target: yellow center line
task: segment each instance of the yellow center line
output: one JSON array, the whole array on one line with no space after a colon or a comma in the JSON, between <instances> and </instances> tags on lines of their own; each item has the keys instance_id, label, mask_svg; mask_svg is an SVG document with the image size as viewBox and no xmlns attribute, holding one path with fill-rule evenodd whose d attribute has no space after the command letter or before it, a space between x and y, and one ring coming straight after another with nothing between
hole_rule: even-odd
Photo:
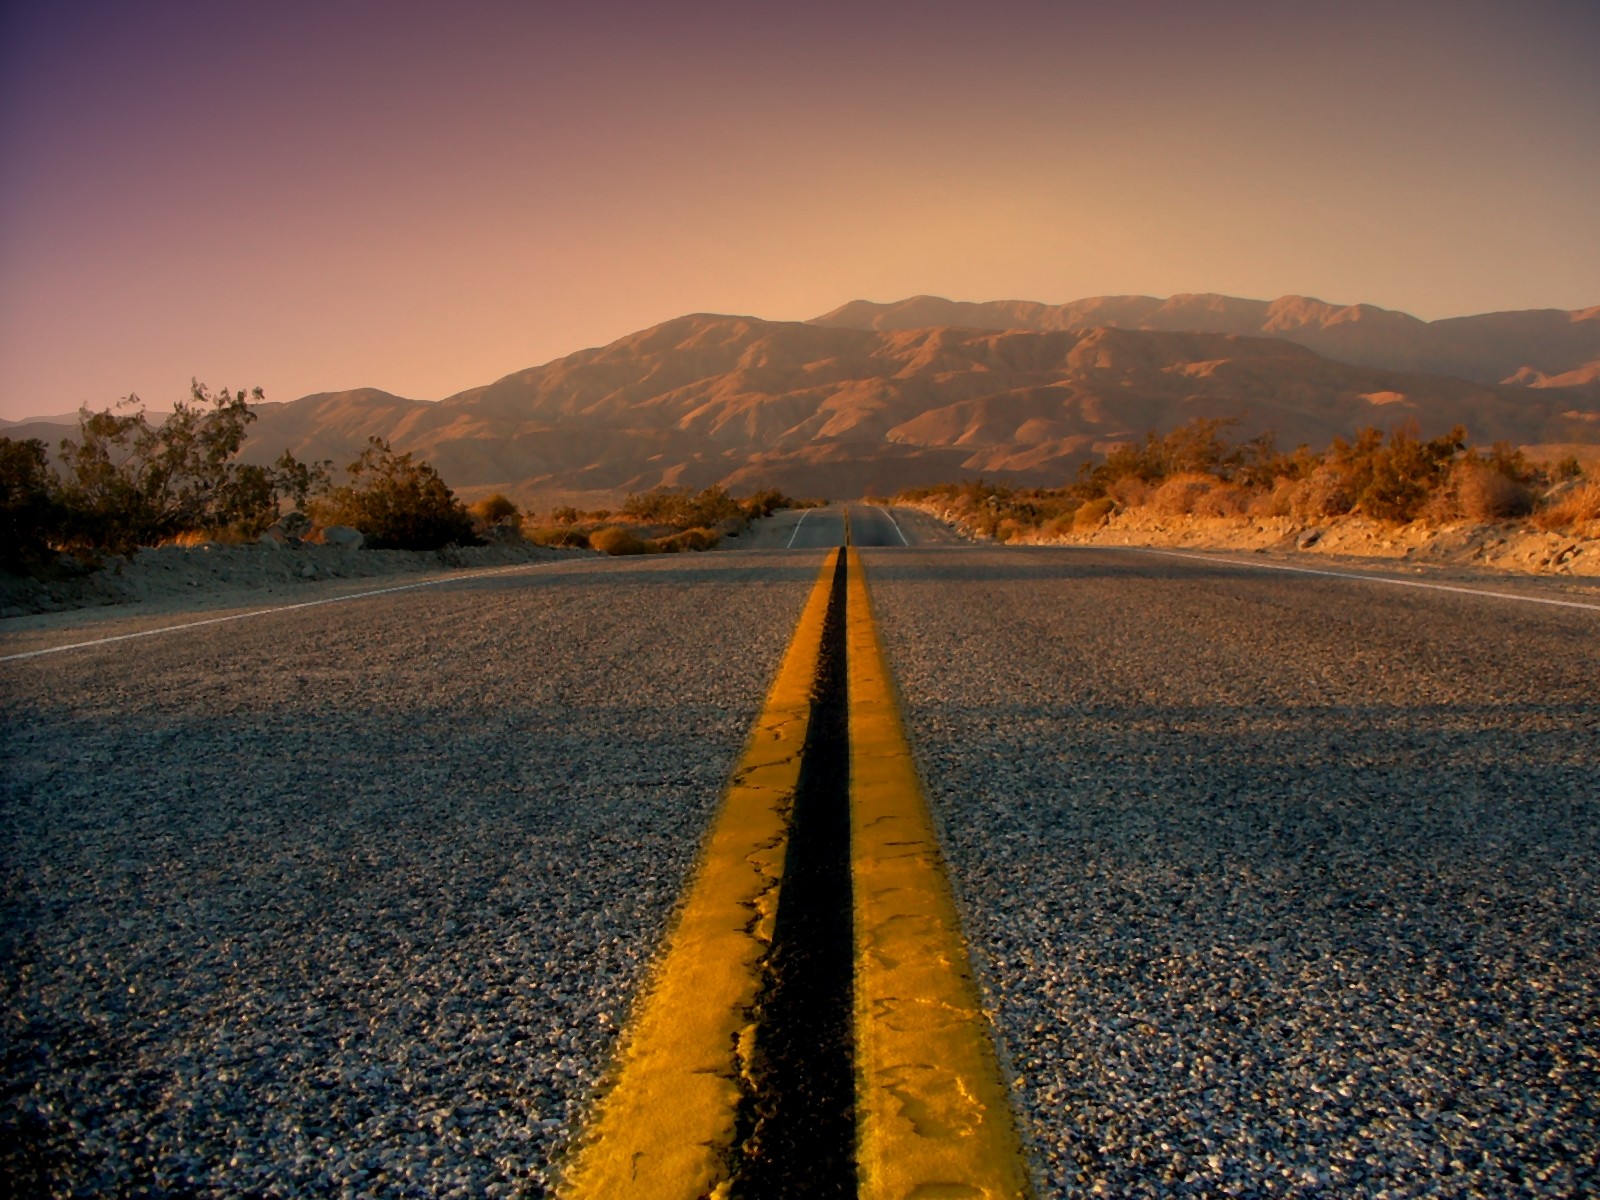
<instances>
[{"instance_id":1,"label":"yellow center line","mask_svg":"<svg viewBox=\"0 0 1600 1200\"><path fill-rule=\"evenodd\" d=\"M919 778L905 737L887 662L877 633L859 553L848 549L847 648L856 965L854 986L859 1194L862 1200L1010 1200L1031 1194L1023 1156Z\"/></svg>"},{"instance_id":2,"label":"yellow center line","mask_svg":"<svg viewBox=\"0 0 1600 1200\"><path fill-rule=\"evenodd\" d=\"M811 698L837 555L829 553L722 804L659 963L635 1010L613 1065L609 1089L602 1095L576 1150L561 1195L569 1200L690 1200L724 1194L743 1075L752 1043L751 1017L771 936L784 860L788 823L809 721Z\"/></svg>"},{"instance_id":3,"label":"yellow center line","mask_svg":"<svg viewBox=\"0 0 1600 1200\"><path fill-rule=\"evenodd\" d=\"M772 942L794 801L819 669L825 623L838 555L847 554L846 639L854 945L853 985L857 1192L861 1200L1020 1200L1031 1195L1028 1174L934 830L905 734L857 550L829 553L723 803L660 959L625 1031L605 1087L576 1146L561 1193L565 1200L725 1200L733 1185L739 1120L757 1034L753 1019Z\"/></svg>"}]
</instances>

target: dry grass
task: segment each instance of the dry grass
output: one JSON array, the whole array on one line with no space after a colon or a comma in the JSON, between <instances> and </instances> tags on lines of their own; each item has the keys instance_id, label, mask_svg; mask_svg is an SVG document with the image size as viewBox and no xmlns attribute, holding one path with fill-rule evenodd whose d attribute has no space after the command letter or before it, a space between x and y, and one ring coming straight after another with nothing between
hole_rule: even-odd
<instances>
[{"instance_id":1,"label":"dry grass","mask_svg":"<svg viewBox=\"0 0 1600 1200\"><path fill-rule=\"evenodd\" d=\"M1087 530L1096 528L1107 521L1115 509L1115 502L1108 497L1102 497L1084 503L1074 511L1072 519L1073 528L1077 530Z\"/></svg>"},{"instance_id":2,"label":"dry grass","mask_svg":"<svg viewBox=\"0 0 1600 1200\"><path fill-rule=\"evenodd\" d=\"M1586 525L1600 524L1600 480L1569 489L1532 515L1532 524L1548 531L1575 531Z\"/></svg>"}]
</instances>

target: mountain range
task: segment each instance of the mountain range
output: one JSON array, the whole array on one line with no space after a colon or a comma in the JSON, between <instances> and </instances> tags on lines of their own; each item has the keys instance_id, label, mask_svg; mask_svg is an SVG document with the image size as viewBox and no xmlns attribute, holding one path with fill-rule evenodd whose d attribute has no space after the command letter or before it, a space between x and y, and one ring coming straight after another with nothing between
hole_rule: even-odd
<instances>
[{"instance_id":1,"label":"mountain range","mask_svg":"<svg viewBox=\"0 0 1600 1200\"><path fill-rule=\"evenodd\" d=\"M1430 322L1368 305L1341 307L1298 296L1267 302L1203 294L1169 298L1103 297L1054 306L1017 301L964 304L927 296L884 305L858 300L806 323L706 314L685 316L432 403L363 388L261 405L246 454L269 460L287 447L300 456L346 462L375 434L434 463L448 482L468 496L499 489L532 505L607 500L655 486L781 487L794 494L846 497L978 475L1019 484L1063 483L1086 457L1123 440L1199 417L1237 417L1240 437L1272 430L1282 446L1322 446L1363 426L1415 421L1425 436L1464 423L1479 444L1502 440L1541 447L1600 446L1600 309L1508 312ZM7 426L6 435L60 437L59 427Z\"/></svg>"}]
</instances>

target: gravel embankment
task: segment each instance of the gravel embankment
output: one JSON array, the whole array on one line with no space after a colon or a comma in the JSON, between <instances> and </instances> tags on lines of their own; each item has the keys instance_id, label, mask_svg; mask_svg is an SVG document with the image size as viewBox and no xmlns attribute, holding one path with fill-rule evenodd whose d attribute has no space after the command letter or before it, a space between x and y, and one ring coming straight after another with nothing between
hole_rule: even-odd
<instances>
[{"instance_id":1,"label":"gravel embankment","mask_svg":"<svg viewBox=\"0 0 1600 1200\"><path fill-rule=\"evenodd\" d=\"M0 665L4 710L0 739L0 989L4 1002L0 1169L16 1195L538 1196L600 1069L814 577L817 556L711 557L572 563Z\"/></svg>"},{"instance_id":2,"label":"gravel embankment","mask_svg":"<svg viewBox=\"0 0 1600 1200\"><path fill-rule=\"evenodd\" d=\"M1595 1196L1600 1184L1600 614L1110 552L866 552L876 604L1011 1065L1044 1196Z\"/></svg>"}]
</instances>

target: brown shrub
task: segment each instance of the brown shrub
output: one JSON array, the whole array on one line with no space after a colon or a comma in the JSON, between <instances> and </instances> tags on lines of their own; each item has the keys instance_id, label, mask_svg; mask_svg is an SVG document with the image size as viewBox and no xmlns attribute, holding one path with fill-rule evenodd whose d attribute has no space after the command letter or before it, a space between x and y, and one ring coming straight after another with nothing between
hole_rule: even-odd
<instances>
[{"instance_id":1,"label":"brown shrub","mask_svg":"<svg viewBox=\"0 0 1600 1200\"><path fill-rule=\"evenodd\" d=\"M1600 522L1600 482L1590 482L1579 487L1571 488L1563 492L1537 511L1532 518L1533 523L1540 528L1550 531L1573 529L1591 523Z\"/></svg>"},{"instance_id":2,"label":"brown shrub","mask_svg":"<svg viewBox=\"0 0 1600 1200\"><path fill-rule=\"evenodd\" d=\"M1020 542L1028 534L1032 532L1034 527L1011 517L1001 518L997 524L993 535L996 540L1002 543Z\"/></svg>"},{"instance_id":3,"label":"brown shrub","mask_svg":"<svg viewBox=\"0 0 1600 1200\"><path fill-rule=\"evenodd\" d=\"M721 539L721 535L714 530L698 527L674 534L653 539L651 543L659 551L671 553L689 551L704 551L715 547Z\"/></svg>"},{"instance_id":4,"label":"brown shrub","mask_svg":"<svg viewBox=\"0 0 1600 1200\"><path fill-rule=\"evenodd\" d=\"M1041 536L1047 538L1056 538L1064 536L1072 531L1074 524L1074 518L1077 508L1051 519L1043 525L1040 531Z\"/></svg>"},{"instance_id":5,"label":"brown shrub","mask_svg":"<svg viewBox=\"0 0 1600 1200\"><path fill-rule=\"evenodd\" d=\"M1139 507L1147 503L1152 489L1149 483L1137 475L1124 475L1106 486L1105 494L1123 508Z\"/></svg>"},{"instance_id":6,"label":"brown shrub","mask_svg":"<svg viewBox=\"0 0 1600 1200\"><path fill-rule=\"evenodd\" d=\"M1452 488L1461 512L1470 519L1478 521L1498 521L1529 514L1534 508L1534 495L1524 484L1493 468L1464 464L1453 473Z\"/></svg>"},{"instance_id":7,"label":"brown shrub","mask_svg":"<svg viewBox=\"0 0 1600 1200\"><path fill-rule=\"evenodd\" d=\"M1074 529L1081 530L1093 529L1105 523L1115 509L1115 503L1108 497L1102 497L1084 503L1075 510L1072 517L1072 525Z\"/></svg>"},{"instance_id":8,"label":"brown shrub","mask_svg":"<svg viewBox=\"0 0 1600 1200\"><path fill-rule=\"evenodd\" d=\"M513 502L501 493L496 492L476 501L468 507L468 511L477 522L484 526L494 526L504 524L515 527L521 524L521 513Z\"/></svg>"},{"instance_id":9,"label":"brown shrub","mask_svg":"<svg viewBox=\"0 0 1600 1200\"><path fill-rule=\"evenodd\" d=\"M541 546L586 549L590 548L589 536L583 531L569 526L548 526L529 530L524 528L523 535L525 539Z\"/></svg>"},{"instance_id":10,"label":"brown shrub","mask_svg":"<svg viewBox=\"0 0 1600 1200\"><path fill-rule=\"evenodd\" d=\"M588 535L589 544L592 548L608 555L616 556L649 553L653 548L650 544L642 540L631 531L619 526L608 526L596 530Z\"/></svg>"},{"instance_id":11,"label":"brown shrub","mask_svg":"<svg viewBox=\"0 0 1600 1200\"><path fill-rule=\"evenodd\" d=\"M1317 520L1350 512L1354 505L1354 498L1341 473L1329 467L1319 467L1295 487L1290 499L1290 511L1295 518L1303 520Z\"/></svg>"},{"instance_id":12,"label":"brown shrub","mask_svg":"<svg viewBox=\"0 0 1600 1200\"><path fill-rule=\"evenodd\" d=\"M1235 517L1243 515L1249 507L1250 495L1244 488L1237 485L1218 481L1215 485L1195 499L1192 511L1198 517Z\"/></svg>"},{"instance_id":13,"label":"brown shrub","mask_svg":"<svg viewBox=\"0 0 1600 1200\"><path fill-rule=\"evenodd\" d=\"M1291 515L1294 497L1299 486L1299 481L1284 477L1278 477L1270 491L1257 493L1250 497L1247 507L1249 515L1260 517L1285 517Z\"/></svg>"},{"instance_id":14,"label":"brown shrub","mask_svg":"<svg viewBox=\"0 0 1600 1200\"><path fill-rule=\"evenodd\" d=\"M1209 474L1191 472L1171 476L1161 483L1150 496L1148 503L1159 514L1169 516L1186 515L1194 512L1196 504L1221 482Z\"/></svg>"}]
</instances>

